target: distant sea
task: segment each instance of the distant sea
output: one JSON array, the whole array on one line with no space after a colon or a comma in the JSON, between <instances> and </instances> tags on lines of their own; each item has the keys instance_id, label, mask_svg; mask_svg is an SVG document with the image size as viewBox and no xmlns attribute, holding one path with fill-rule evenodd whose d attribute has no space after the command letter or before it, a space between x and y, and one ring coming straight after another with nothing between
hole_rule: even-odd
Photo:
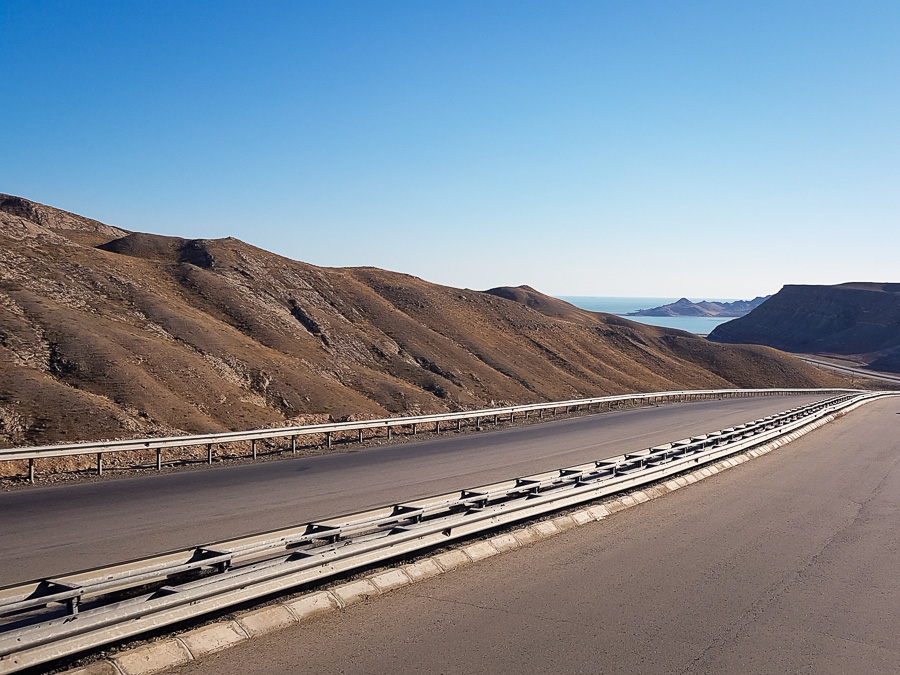
<instances>
[{"instance_id":1,"label":"distant sea","mask_svg":"<svg viewBox=\"0 0 900 675\"><path fill-rule=\"evenodd\" d=\"M642 309L649 309L674 302L681 298L617 297L575 296L558 296L559 298L576 306L590 311L611 313L621 315ZM675 328L702 335L708 334L717 326L730 320L730 318L688 317L656 317L632 316L627 319L650 325ZM729 302L734 300L719 298L701 298L693 300L725 301Z\"/></svg>"}]
</instances>

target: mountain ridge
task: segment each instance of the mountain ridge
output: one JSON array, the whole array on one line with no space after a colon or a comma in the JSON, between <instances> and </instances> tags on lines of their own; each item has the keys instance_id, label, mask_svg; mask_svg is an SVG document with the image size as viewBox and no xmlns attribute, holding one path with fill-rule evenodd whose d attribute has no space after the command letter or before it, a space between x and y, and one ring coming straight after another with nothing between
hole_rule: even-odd
<instances>
[{"instance_id":1,"label":"mountain ridge","mask_svg":"<svg viewBox=\"0 0 900 675\"><path fill-rule=\"evenodd\" d=\"M646 326L610 315L587 312L526 287L486 292L440 286L408 275L371 268L324 268L292 260L231 238L189 239L133 232L5 194L0 197L0 446L184 433L197 433L390 414L411 414L649 390L746 386L834 386L845 381L767 348L714 345L682 331Z\"/></svg>"}]
</instances>

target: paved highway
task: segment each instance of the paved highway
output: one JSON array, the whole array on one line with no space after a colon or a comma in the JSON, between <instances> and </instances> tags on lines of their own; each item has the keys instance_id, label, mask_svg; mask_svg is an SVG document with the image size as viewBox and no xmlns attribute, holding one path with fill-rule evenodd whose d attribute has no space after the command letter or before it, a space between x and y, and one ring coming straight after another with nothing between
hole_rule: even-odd
<instances>
[{"instance_id":1,"label":"paved highway","mask_svg":"<svg viewBox=\"0 0 900 675\"><path fill-rule=\"evenodd\" d=\"M884 381L896 384L900 384L900 375L895 375L879 371L873 371L836 363L819 358L803 355L795 355L801 360L814 365L839 372L847 373L869 379Z\"/></svg>"},{"instance_id":2,"label":"paved highway","mask_svg":"<svg viewBox=\"0 0 900 675\"><path fill-rule=\"evenodd\" d=\"M900 673L900 575L900 413L900 400L874 402L786 447L681 490L556 537L398 591L304 625L258 638L177 669L177 675L292 673L506 673L539 672L584 673Z\"/></svg>"},{"instance_id":3,"label":"paved highway","mask_svg":"<svg viewBox=\"0 0 900 675\"><path fill-rule=\"evenodd\" d=\"M806 396L735 399L666 405L471 434L449 435L422 442L397 444L329 455L162 474L108 481L37 488L0 494L0 586L7 585L287 526L602 458L741 423L815 400Z\"/></svg>"}]
</instances>

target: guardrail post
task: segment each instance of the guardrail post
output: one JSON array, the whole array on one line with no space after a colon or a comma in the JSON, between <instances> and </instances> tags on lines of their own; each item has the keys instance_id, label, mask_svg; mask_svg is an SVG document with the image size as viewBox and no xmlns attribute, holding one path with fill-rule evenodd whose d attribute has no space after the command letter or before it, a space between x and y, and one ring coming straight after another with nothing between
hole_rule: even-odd
<instances>
[{"instance_id":1,"label":"guardrail post","mask_svg":"<svg viewBox=\"0 0 900 675\"><path fill-rule=\"evenodd\" d=\"M462 422L462 418L459 418L457 421L457 431L459 431L461 430Z\"/></svg>"},{"instance_id":2,"label":"guardrail post","mask_svg":"<svg viewBox=\"0 0 900 675\"><path fill-rule=\"evenodd\" d=\"M511 423L514 422L514 412L511 412L510 415L510 420L509 420Z\"/></svg>"},{"instance_id":3,"label":"guardrail post","mask_svg":"<svg viewBox=\"0 0 900 675\"><path fill-rule=\"evenodd\" d=\"M480 417L476 417L476 430L480 431L481 429L481 419Z\"/></svg>"},{"instance_id":4,"label":"guardrail post","mask_svg":"<svg viewBox=\"0 0 900 675\"><path fill-rule=\"evenodd\" d=\"M328 431L330 432L327 432L327 448L330 449L332 448L332 432Z\"/></svg>"},{"instance_id":5,"label":"guardrail post","mask_svg":"<svg viewBox=\"0 0 900 675\"><path fill-rule=\"evenodd\" d=\"M97 470L98 476L102 476L103 469L102 460L102 453L97 452Z\"/></svg>"},{"instance_id":6,"label":"guardrail post","mask_svg":"<svg viewBox=\"0 0 900 675\"><path fill-rule=\"evenodd\" d=\"M257 442L255 439L251 441L251 445L252 459L255 460L257 459Z\"/></svg>"},{"instance_id":7,"label":"guardrail post","mask_svg":"<svg viewBox=\"0 0 900 675\"><path fill-rule=\"evenodd\" d=\"M499 424L499 415L494 415L494 424L497 425Z\"/></svg>"},{"instance_id":8,"label":"guardrail post","mask_svg":"<svg viewBox=\"0 0 900 675\"><path fill-rule=\"evenodd\" d=\"M390 441L392 437L392 428L389 426L387 426L387 440Z\"/></svg>"},{"instance_id":9,"label":"guardrail post","mask_svg":"<svg viewBox=\"0 0 900 675\"><path fill-rule=\"evenodd\" d=\"M296 436L291 436L291 450L292 454L296 454L297 449L296 440Z\"/></svg>"},{"instance_id":10,"label":"guardrail post","mask_svg":"<svg viewBox=\"0 0 900 675\"><path fill-rule=\"evenodd\" d=\"M413 435L417 435L417 425L418 424L414 423L412 425L412 431Z\"/></svg>"},{"instance_id":11,"label":"guardrail post","mask_svg":"<svg viewBox=\"0 0 900 675\"><path fill-rule=\"evenodd\" d=\"M436 421L435 433L438 434L440 433L440 421Z\"/></svg>"},{"instance_id":12,"label":"guardrail post","mask_svg":"<svg viewBox=\"0 0 900 675\"><path fill-rule=\"evenodd\" d=\"M29 480L31 484L35 484L35 461L32 457L29 461Z\"/></svg>"},{"instance_id":13,"label":"guardrail post","mask_svg":"<svg viewBox=\"0 0 900 675\"><path fill-rule=\"evenodd\" d=\"M363 430L361 429L359 429L358 434L358 442L361 443L363 442Z\"/></svg>"},{"instance_id":14,"label":"guardrail post","mask_svg":"<svg viewBox=\"0 0 900 675\"><path fill-rule=\"evenodd\" d=\"M157 448L156 453L156 467L157 471L161 471L161 456L162 452L161 448Z\"/></svg>"},{"instance_id":15,"label":"guardrail post","mask_svg":"<svg viewBox=\"0 0 900 675\"><path fill-rule=\"evenodd\" d=\"M213 447L211 443L207 445L207 454L208 464L212 465L213 461Z\"/></svg>"},{"instance_id":16,"label":"guardrail post","mask_svg":"<svg viewBox=\"0 0 900 675\"><path fill-rule=\"evenodd\" d=\"M545 409L541 408L539 418L542 419L544 418L544 410Z\"/></svg>"}]
</instances>

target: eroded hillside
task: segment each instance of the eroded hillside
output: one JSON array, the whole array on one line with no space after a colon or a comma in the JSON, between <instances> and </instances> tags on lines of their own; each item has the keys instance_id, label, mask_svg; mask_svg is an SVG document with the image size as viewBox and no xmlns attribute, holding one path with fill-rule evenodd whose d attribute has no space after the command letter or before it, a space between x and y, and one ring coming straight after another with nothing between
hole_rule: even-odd
<instances>
[{"instance_id":1,"label":"eroded hillside","mask_svg":"<svg viewBox=\"0 0 900 675\"><path fill-rule=\"evenodd\" d=\"M876 370L900 372L900 283L846 283L832 286L806 285L789 285L744 317L719 325L709 339L725 343L762 344L792 352L843 358Z\"/></svg>"},{"instance_id":2,"label":"eroded hillside","mask_svg":"<svg viewBox=\"0 0 900 675\"><path fill-rule=\"evenodd\" d=\"M692 387L765 386L830 386L843 381L768 348L718 345L679 331L642 325L614 316L586 312L526 287L482 292L438 286L413 277L371 268L327 269L291 260L232 239L192 240L130 232L19 198L0 194L0 446L169 433L215 431L359 415L427 412L604 394Z\"/></svg>"}]
</instances>

